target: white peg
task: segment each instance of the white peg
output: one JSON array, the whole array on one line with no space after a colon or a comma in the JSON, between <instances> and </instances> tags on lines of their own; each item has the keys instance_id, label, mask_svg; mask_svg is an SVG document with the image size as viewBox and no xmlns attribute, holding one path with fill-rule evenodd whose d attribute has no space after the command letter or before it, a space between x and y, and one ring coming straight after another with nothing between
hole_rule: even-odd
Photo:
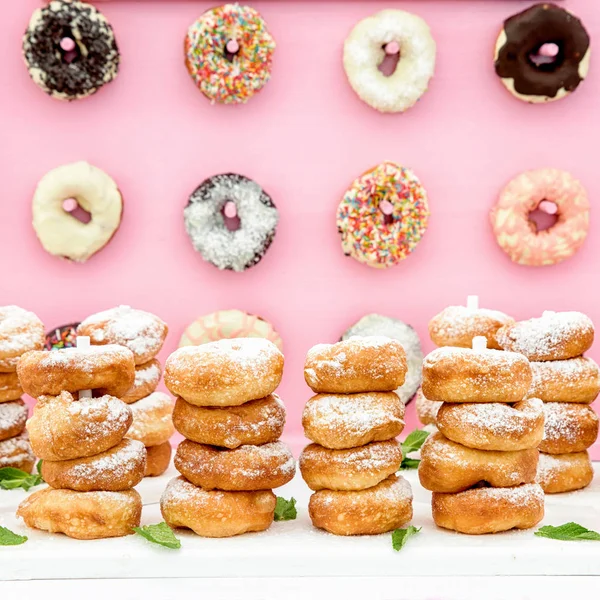
<instances>
[{"instance_id":1,"label":"white peg","mask_svg":"<svg viewBox=\"0 0 600 600\"><path fill-rule=\"evenodd\" d=\"M478 295L468 295L467 298L467 308L471 310L478 310L479 308L479 299Z\"/></svg>"},{"instance_id":2,"label":"white peg","mask_svg":"<svg viewBox=\"0 0 600 600\"><path fill-rule=\"evenodd\" d=\"M76 341L76 347L80 349L85 349L90 347L90 340L89 336L77 336ZM79 390L79 400L86 398L92 398L92 390Z\"/></svg>"},{"instance_id":3,"label":"white peg","mask_svg":"<svg viewBox=\"0 0 600 600\"><path fill-rule=\"evenodd\" d=\"M484 336L477 336L472 339L472 349L479 352L483 351L487 349L487 338Z\"/></svg>"}]
</instances>

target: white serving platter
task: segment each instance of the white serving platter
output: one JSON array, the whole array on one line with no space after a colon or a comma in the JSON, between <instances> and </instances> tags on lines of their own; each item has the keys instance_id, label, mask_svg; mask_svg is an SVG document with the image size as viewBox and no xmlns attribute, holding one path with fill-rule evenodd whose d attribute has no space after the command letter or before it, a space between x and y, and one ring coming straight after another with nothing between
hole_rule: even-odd
<instances>
[{"instance_id":1,"label":"white serving platter","mask_svg":"<svg viewBox=\"0 0 600 600\"><path fill-rule=\"evenodd\" d=\"M532 530L484 536L461 535L436 528L431 518L429 493L419 486L416 471L405 473L412 485L415 497L413 524L423 529L400 553L392 549L390 534L378 536L342 538L312 528L307 512L309 493L300 476L277 492L284 497L294 496L298 501L298 517L296 521L276 523L266 532L225 539L202 539L189 532L178 531L182 544L181 550L170 550L156 546L137 536L108 540L78 541L62 536L29 530L15 519L13 510L0 509L0 524L29 537L29 541L20 546L0 548L0 580L158 578L329 577L471 576L510 575L600 575L600 545L596 542L562 542L535 537ZM594 484L584 491L546 497L546 516L542 524L559 525L572 520L595 530L600 529L600 468L597 464ZM157 488L162 489L171 475L150 480L150 490L139 489L145 495L143 524L157 523L162 520L157 500Z\"/></svg>"}]
</instances>

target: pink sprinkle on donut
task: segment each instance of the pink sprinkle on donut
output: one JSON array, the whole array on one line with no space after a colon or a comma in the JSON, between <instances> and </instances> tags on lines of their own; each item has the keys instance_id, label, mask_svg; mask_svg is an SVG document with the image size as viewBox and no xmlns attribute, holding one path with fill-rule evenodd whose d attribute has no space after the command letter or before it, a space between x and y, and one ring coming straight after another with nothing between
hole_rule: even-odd
<instances>
[{"instance_id":1,"label":"pink sprinkle on donut","mask_svg":"<svg viewBox=\"0 0 600 600\"><path fill-rule=\"evenodd\" d=\"M62 206L63 210L67 212L72 212L78 207L78 203L76 199L72 198L68 198L63 201Z\"/></svg>"},{"instance_id":2,"label":"pink sprinkle on donut","mask_svg":"<svg viewBox=\"0 0 600 600\"><path fill-rule=\"evenodd\" d=\"M399 53L400 49L400 47L398 43L394 41L393 41L386 44L384 49L386 54L390 55L394 55Z\"/></svg>"},{"instance_id":3,"label":"pink sprinkle on donut","mask_svg":"<svg viewBox=\"0 0 600 600\"><path fill-rule=\"evenodd\" d=\"M75 41L71 38L67 37L65 37L61 39L60 44L61 49L66 52L70 52L74 50L76 46L76 45Z\"/></svg>"},{"instance_id":4,"label":"pink sprinkle on donut","mask_svg":"<svg viewBox=\"0 0 600 600\"><path fill-rule=\"evenodd\" d=\"M234 202L230 201L229 201L225 203L223 211L224 211L224 215L228 218L232 219L236 217L237 215L237 208Z\"/></svg>"},{"instance_id":5,"label":"pink sprinkle on donut","mask_svg":"<svg viewBox=\"0 0 600 600\"><path fill-rule=\"evenodd\" d=\"M234 54L238 52L240 48L238 43L236 39L232 39L227 42L226 47L227 51L232 54Z\"/></svg>"}]
</instances>

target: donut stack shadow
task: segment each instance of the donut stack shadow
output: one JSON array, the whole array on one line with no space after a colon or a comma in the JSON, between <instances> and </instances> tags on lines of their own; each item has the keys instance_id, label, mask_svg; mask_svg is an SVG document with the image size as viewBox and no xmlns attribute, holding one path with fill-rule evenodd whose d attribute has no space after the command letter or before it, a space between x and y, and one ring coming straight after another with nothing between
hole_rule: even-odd
<instances>
[{"instance_id":1,"label":"donut stack shadow","mask_svg":"<svg viewBox=\"0 0 600 600\"><path fill-rule=\"evenodd\" d=\"M301 474L308 486L314 491L309 502L309 512L313 525L336 535L359 535L384 533L400 527L412 519L412 492L409 482L396 474L402 463L401 445L395 438L402 432L404 425L404 404L394 391L403 384L407 369L405 351L400 343L387 337L372 336L354 338L331 345L322 344L314 347L307 353L304 372L306 382L316 394L306 403L302 419L305 435L312 443L303 450L299 459Z\"/></svg>"},{"instance_id":2,"label":"donut stack shadow","mask_svg":"<svg viewBox=\"0 0 600 600\"><path fill-rule=\"evenodd\" d=\"M51 532L59 532L76 539L91 539L117 537L133 533L132 527L139 526L142 508L141 496L132 488L144 478L146 452L142 443L124 438L132 422L131 410L119 399L131 386L134 380L134 361L131 351L120 346L109 345L100 347L60 349L49 352L32 351L24 355L18 365L18 376L24 390L38 400L27 426L34 454L43 460L41 474L49 487L33 493L18 508L17 515L30 527ZM97 393L99 397L89 397L85 390Z\"/></svg>"},{"instance_id":3,"label":"donut stack shadow","mask_svg":"<svg viewBox=\"0 0 600 600\"><path fill-rule=\"evenodd\" d=\"M284 356L272 342L258 338L223 340L202 345L180 348L167 359L165 367L165 384L177 398L173 416L175 428L186 438L178 447L174 463L181 476L170 481L161 498L161 511L166 522L172 528L187 528L204 537L227 537L269 529L274 519L276 497L272 490L289 482L295 475L295 461L288 447L279 440L285 423L285 407L275 392L281 380L284 362Z\"/></svg>"},{"instance_id":4,"label":"donut stack shadow","mask_svg":"<svg viewBox=\"0 0 600 600\"><path fill-rule=\"evenodd\" d=\"M537 480L546 493L560 493L581 489L591 484L594 473L587 449L597 440L599 424L598 417L590 405L596 398L600 390L600 375L598 366L592 359L582 356L592 345L594 337L593 322L585 315L578 312L556 312L546 311L542 317L516 323L501 329L498 333L498 342L506 349L524 354L531 362L533 378L528 395L542 399L545 418L544 434L539 447L541 453L538 467Z\"/></svg>"},{"instance_id":5,"label":"donut stack shadow","mask_svg":"<svg viewBox=\"0 0 600 600\"><path fill-rule=\"evenodd\" d=\"M426 357L423 364L423 392L426 397L443 403L437 414L436 420L439 431L428 438L421 449L421 462L419 466L419 479L424 488L432 491L432 513L434 522L441 527L469 534L495 533L515 528L528 529L540 522L544 514L544 491L535 481L539 453L537 449L543 435L544 420L541 400L525 399L532 380L530 363L522 354L486 349L484 336L473 342L481 344L477 349L446 347L436 349Z\"/></svg>"},{"instance_id":6,"label":"donut stack shadow","mask_svg":"<svg viewBox=\"0 0 600 600\"><path fill-rule=\"evenodd\" d=\"M166 393L156 391L162 375L162 366L156 358L162 347L168 332L168 327L162 320L153 314L126 306L120 306L93 315L84 320L77 328L77 335L89 336L92 345L117 344L129 348L134 355L135 367L135 378L132 387L121 397L122 401L129 405L133 416L133 421L126 437L143 443L147 452L146 469L145 476L155 477L163 474L169 466L172 452L170 439L175 432L172 421L173 401Z\"/></svg>"},{"instance_id":7,"label":"donut stack shadow","mask_svg":"<svg viewBox=\"0 0 600 600\"><path fill-rule=\"evenodd\" d=\"M29 351L43 349L45 341L44 325L35 314L16 306L0 306L0 468L11 467L31 473L35 464L35 459L26 430L28 408L22 399L23 391L16 371L18 362L22 355Z\"/></svg>"}]
</instances>

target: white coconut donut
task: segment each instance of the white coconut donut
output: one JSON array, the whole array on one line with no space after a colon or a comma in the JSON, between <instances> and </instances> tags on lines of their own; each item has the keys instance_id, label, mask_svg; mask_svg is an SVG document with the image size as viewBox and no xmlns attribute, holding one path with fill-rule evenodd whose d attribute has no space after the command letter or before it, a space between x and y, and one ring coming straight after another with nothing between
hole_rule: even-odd
<instances>
[{"instance_id":1,"label":"white coconut donut","mask_svg":"<svg viewBox=\"0 0 600 600\"><path fill-rule=\"evenodd\" d=\"M436 54L436 44L426 22L418 16L404 11L389 9L375 14L359 22L353 29L345 41L343 58L344 66L350 85L362 100L380 112L403 112L412 107L427 90L429 82L434 73ZM394 72L389 76L385 76L378 68L385 58L388 44L399 47L399 60Z\"/></svg>"},{"instance_id":2,"label":"white coconut donut","mask_svg":"<svg viewBox=\"0 0 600 600\"><path fill-rule=\"evenodd\" d=\"M120 225L123 207L122 197L114 180L101 170L83 161L61 166L48 172L39 182L33 198L33 227L45 250L51 254L79 262L84 262L108 243ZM63 208L63 202L70 199L76 200L80 207L91 214L91 219L88 224L81 222Z\"/></svg>"}]
</instances>

